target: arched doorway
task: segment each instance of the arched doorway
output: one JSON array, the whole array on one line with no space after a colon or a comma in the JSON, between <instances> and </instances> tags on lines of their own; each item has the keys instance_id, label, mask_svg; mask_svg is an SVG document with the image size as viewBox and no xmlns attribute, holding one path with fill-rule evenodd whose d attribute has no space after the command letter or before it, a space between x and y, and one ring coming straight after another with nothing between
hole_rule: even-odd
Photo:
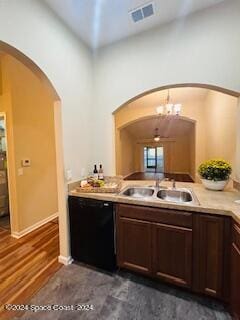
<instances>
[{"instance_id":1,"label":"arched doorway","mask_svg":"<svg viewBox=\"0 0 240 320\"><path fill-rule=\"evenodd\" d=\"M55 137L54 146L54 150L56 161L56 188L57 192L56 196L57 202L57 213L59 217L59 222L60 234L65 235L60 238L60 251L62 255L67 256L69 255L68 250L66 247L67 240L66 227L66 196L65 192L64 169L63 157L62 134L61 105L61 101L59 96L48 77L46 75L31 59L15 48L1 41L0 42L0 51L3 55L7 55L15 59L24 66L39 79L44 90L46 90L48 96L51 97L53 112L53 116L51 119ZM8 155L9 163L8 178L9 182L10 204L11 223L12 235L17 238L18 238L30 231L44 221L35 221L34 226L22 227L21 222L21 218L19 215L17 202L18 197L16 187L16 180L19 173L15 162L16 154L13 143L11 142L13 131L12 133L12 128L8 127ZM9 111L6 116L8 120ZM63 263L67 263L64 259ZM18 162L18 166L20 166L19 161Z\"/></svg>"},{"instance_id":2,"label":"arched doorway","mask_svg":"<svg viewBox=\"0 0 240 320\"><path fill-rule=\"evenodd\" d=\"M236 152L237 123L236 122L239 93L234 92L217 87L199 84L179 84L181 85L166 86L159 89L155 89L139 95L121 106L113 113L115 122L115 147L116 173L124 176L138 171L143 172L143 168L135 165L135 160L131 170L123 170L121 162L121 153L122 141L125 140L131 141L129 137L123 137L123 131L127 132L127 127L131 128L136 127L132 130L128 130L131 135L135 135L138 130L134 123L142 123L140 136L144 134L153 144L154 128L147 125L148 119L156 119L157 115L156 108L161 105L166 101L167 92L170 87L171 97L174 103L180 102L183 105L180 118L192 119L195 123L195 134L188 135L196 142L190 142L196 146L191 149L191 159L195 158L195 162L189 170L189 174L195 181L198 177L196 170L201 162L209 158L216 157L221 157L225 158L234 166L234 175L236 170L235 160ZM167 131L169 126L162 126L162 139ZM174 123L174 116L169 116L169 124ZM179 169L187 170L183 167L175 168L176 173ZM177 161L180 163L184 160L179 157ZM131 149L130 142L127 149ZM124 159L128 153L124 152ZM181 155L181 149L177 154ZM153 122L152 126L157 126ZM132 164L129 160L128 164ZM184 154L183 148L182 153Z\"/></svg>"}]
</instances>

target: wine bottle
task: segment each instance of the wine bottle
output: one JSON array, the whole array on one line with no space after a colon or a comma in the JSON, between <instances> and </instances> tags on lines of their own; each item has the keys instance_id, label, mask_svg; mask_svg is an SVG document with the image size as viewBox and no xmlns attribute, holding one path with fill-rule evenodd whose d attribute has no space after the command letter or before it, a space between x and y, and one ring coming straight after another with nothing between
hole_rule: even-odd
<instances>
[{"instance_id":1,"label":"wine bottle","mask_svg":"<svg viewBox=\"0 0 240 320\"><path fill-rule=\"evenodd\" d=\"M98 180L98 176L97 165L94 165L93 176L95 180Z\"/></svg>"},{"instance_id":2,"label":"wine bottle","mask_svg":"<svg viewBox=\"0 0 240 320\"><path fill-rule=\"evenodd\" d=\"M100 163L99 173L98 171L99 176L99 180L104 180L104 177L102 165Z\"/></svg>"}]
</instances>

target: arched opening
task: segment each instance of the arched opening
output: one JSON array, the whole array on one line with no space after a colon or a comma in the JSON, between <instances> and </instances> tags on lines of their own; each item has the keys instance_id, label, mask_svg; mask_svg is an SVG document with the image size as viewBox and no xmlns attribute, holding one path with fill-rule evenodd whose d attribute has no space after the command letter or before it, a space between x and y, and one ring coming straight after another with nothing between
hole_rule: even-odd
<instances>
[{"instance_id":1,"label":"arched opening","mask_svg":"<svg viewBox=\"0 0 240 320\"><path fill-rule=\"evenodd\" d=\"M1 72L0 93L0 111L6 115L7 135L8 145L7 149L8 169L9 198L11 222L11 233L13 237L19 238L58 216L60 230L65 228L64 218L66 211L64 172L62 143L61 103L59 95L46 75L31 59L15 48L5 43L0 41ZM65 248L66 239L60 239L60 247ZM23 163L29 159L29 166Z\"/></svg>"},{"instance_id":2,"label":"arched opening","mask_svg":"<svg viewBox=\"0 0 240 320\"><path fill-rule=\"evenodd\" d=\"M115 128L115 145L116 173L123 176L127 179L147 178L157 176L145 174L149 171L165 174L165 177L176 177L179 173L180 181L199 181L197 170L200 163L210 158L224 158L232 164L234 176L236 171L237 121L237 110L239 93L210 85L196 84L182 84L158 88L139 95L121 106L114 112ZM159 118L157 111L157 106L166 104L166 98L169 90L172 103L180 103L182 107L180 115L166 115ZM144 165L144 151L146 156L148 151L156 155L156 160L152 154L153 169ZM161 161L165 165L160 168L157 163L157 151L156 147L163 147L160 152L165 156ZM157 127L159 131L160 139L156 144L153 138ZM187 180L185 175L189 176Z\"/></svg>"},{"instance_id":3,"label":"arched opening","mask_svg":"<svg viewBox=\"0 0 240 320\"><path fill-rule=\"evenodd\" d=\"M117 107L113 114L115 114L118 112L123 108L136 100L153 93L170 89L179 88L199 88L211 90L219 92L238 98L240 97L240 93L235 91L224 88L214 85L210 84L194 83L183 83L181 84L170 84L145 91L130 99L121 105Z\"/></svg>"}]
</instances>

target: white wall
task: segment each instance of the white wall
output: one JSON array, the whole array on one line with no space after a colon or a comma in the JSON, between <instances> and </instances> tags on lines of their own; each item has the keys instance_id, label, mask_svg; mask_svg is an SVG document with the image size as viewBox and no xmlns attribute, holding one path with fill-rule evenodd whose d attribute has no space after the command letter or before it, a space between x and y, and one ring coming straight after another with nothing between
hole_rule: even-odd
<instances>
[{"instance_id":1,"label":"white wall","mask_svg":"<svg viewBox=\"0 0 240 320\"><path fill-rule=\"evenodd\" d=\"M62 102L63 131L64 147L65 167L72 169L73 179L78 179L81 173L81 168L88 168L90 157L89 150L91 136L85 133L89 131L90 114L91 110L92 80L92 64L91 53L62 23L56 16L39 1L35 0L8 0L6 1L0 1L0 39L18 49L35 62L49 78L58 93Z\"/></svg>"},{"instance_id":2,"label":"white wall","mask_svg":"<svg viewBox=\"0 0 240 320\"><path fill-rule=\"evenodd\" d=\"M112 126L112 112L129 99L145 91L168 84L187 83L203 83L215 85L240 92L240 44L239 40L240 28L239 14L240 10L240 2L231 0L217 6L195 14L189 17L184 21L179 21L124 40L100 50L95 59L95 93L94 104L95 110L93 160L103 162L109 174L115 172L114 160Z\"/></svg>"}]
</instances>

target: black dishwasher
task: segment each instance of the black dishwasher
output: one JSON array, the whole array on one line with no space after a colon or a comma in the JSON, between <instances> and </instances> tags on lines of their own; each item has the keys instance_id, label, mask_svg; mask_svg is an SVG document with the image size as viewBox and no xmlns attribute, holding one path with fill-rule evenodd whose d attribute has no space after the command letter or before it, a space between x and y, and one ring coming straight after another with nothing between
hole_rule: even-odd
<instances>
[{"instance_id":1,"label":"black dishwasher","mask_svg":"<svg viewBox=\"0 0 240 320\"><path fill-rule=\"evenodd\" d=\"M70 195L68 200L69 208L70 228L71 250L72 259L110 271L116 270L115 238L115 212L113 203L105 201L101 201L71 196Z\"/></svg>"}]
</instances>

